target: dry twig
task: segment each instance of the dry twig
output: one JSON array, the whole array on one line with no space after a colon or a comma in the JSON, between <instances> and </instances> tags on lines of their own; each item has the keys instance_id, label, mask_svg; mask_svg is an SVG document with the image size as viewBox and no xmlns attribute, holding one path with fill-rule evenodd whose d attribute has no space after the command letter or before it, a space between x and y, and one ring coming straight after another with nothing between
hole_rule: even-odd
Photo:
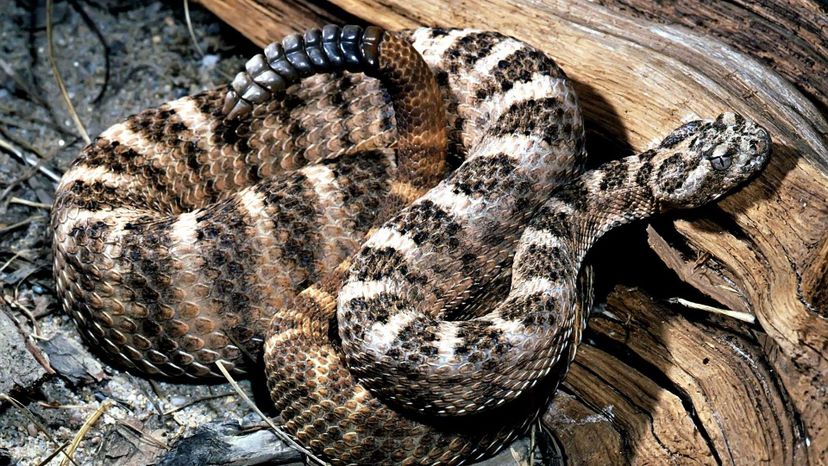
<instances>
[{"instance_id":1,"label":"dry twig","mask_svg":"<svg viewBox=\"0 0 828 466\"><path fill-rule=\"evenodd\" d=\"M104 80L98 93L92 101L97 104L100 103L107 90L109 84L111 71L110 56L110 49L105 37L95 22L86 12L80 3L76 0L68 0L71 7L78 13L82 20L89 28L98 39L103 49L104 67Z\"/></svg>"},{"instance_id":2,"label":"dry twig","mask_svg":"<svg viewBox=\"0 0 828 466\"><path fill-rule=\"evenodd\" d=\"M26 81L16 72L12 66L1 57L0 58L0 69L12 78L18 88L22 89L29 97L36 101L41 105L48 108L48 105L38 93L34 91Z\"/></svg>"},{"instance_id":3,"label":"dry twig","mask_svg":"<svg viewBox=\"0 0 828 466\"><path fill-rule=\"evenodd\" d=\"M27 218L19 222L6 226L0 227L0 234L8 232L27 225L32 222L36 220L46 218L41 215L35 215Z\"/></svg>"},{"instance_id":4,"label":"dry twig","mask_svg":"<svg viewBox=\"0 0 828 466\"><path fill-rule=\"evenodd\" d=\"M150 392L146 389L143 383L129 372L127 375L132 382L150 402L154 408L157 414L163 416L164 413L162 408L159 404L159 397L152 380L146 380L153 392L155 396L151 396Z\"/></svg>"},{"instance_id":5,"label":"dry twig","mask_svg":"<svg viewBox=\"0 0 828 466\"><path fill-rule=\"evenodd\" d=\"M30 309L20 303L16 296L12 297L2 294L3 301L11 308L14 308L23 313L32 325L34 337L39 338L43 335L42 334L39 323ZM21 336L28 339L28 333L22 331L21 328Z\"/></svg>"},{"instance_id":6,"label":"dry twig","mask_svg":"<svg viewBox=\"0 0 828 466\"><path fill-rule=\"evenodd\" d=\"M756 323L756 317L751 314L743 312L734 311L727 309L719 308L699 303L697 303L681 298L676 297L668 299L668 302L681 305L688 308L719 314L752 324Z\"/></svg>"},{"instance_id":7,"label":"dry twig","mask_svg":"<svg viewBox=\"0 0 828 466\"><path fill-rule=\"evenodd\" d=\"M0 267L0 273L1 273L13 262L19 257L23 254L23 251L18 251Z\"/></svg>"},{"instance_id":8,"label":"dry twig","mask_svg":"<svg viewBox=\"0 0 828 466\"><path fill-rule=\"evenodd\" d=\"M135 435L140 442L145 442L157 448L164 449L168 448L166 444L152 435L146 432L140 428L122 421L117 421L116 426L117 432L126 438L124 431L130 432L130 433Z\"/></svg>"},{"instance_id":9,"label":"dry twig","mask_svg":"<svg viewBox=\"0 0 828 466\"><path fill-rule=\"evenodd\" d=\"M6 151L19 160L35 168L55 182L59 182L60 178L61 177L46 167L42 166L45 161L44 159L38 160L34 160L26 156L21 152L5 140L0 139L0 148Z\"/></svg>"},{"instance_id":10,"label":"dry twig","mask_svg":"<svg viewBox=\"0 0 828 466\"><path fill-rule=\"evenodd\" d=\"M203 402L226 397L235 395L235 392L228 392L212 395L204 396L188 402L163 413L165 415L170 415L174 413Z\"/></svg>"},{"instance_id":11,"label":"dry twig","mask_svg":"<svg viewBox=\"0 0 828 466\"><path fill-rule=\"evenodd\" d=\"M5 400L14 406L41 432L46 436L49 441L59 446L58 450L66 456L66 459L76 466L79 466L70 455L65 452L65 445L60 445L56 440L27 407L14 398L4 393L0 393L0 400Z\"/></svg>"}]
</instances>

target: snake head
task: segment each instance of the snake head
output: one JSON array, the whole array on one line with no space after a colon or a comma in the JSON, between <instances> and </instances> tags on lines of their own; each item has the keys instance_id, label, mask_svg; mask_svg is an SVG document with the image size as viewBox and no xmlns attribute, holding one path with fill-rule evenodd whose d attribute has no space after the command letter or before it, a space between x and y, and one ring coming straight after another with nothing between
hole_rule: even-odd
<instances>
[{"instance_id":1,"label":"snake head","mask_svg":"<svg viewBox=\"0 0 828 466\"><path fill-rule=\"evenodd\" d=\"M765 129L735 113L723 113L713 121L695 121L685 124L668 135L653 152L651 178L654 196L664 208L693 208L713 201L746 181L759 172L766 165L771 149L771 138Z\"/></svg>"}]
</instances>

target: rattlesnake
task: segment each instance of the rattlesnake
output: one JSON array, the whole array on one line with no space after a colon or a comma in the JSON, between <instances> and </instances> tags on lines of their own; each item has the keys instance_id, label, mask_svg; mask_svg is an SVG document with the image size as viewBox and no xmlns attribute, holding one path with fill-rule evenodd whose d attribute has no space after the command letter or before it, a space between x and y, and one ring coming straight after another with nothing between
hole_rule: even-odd
<instances>
[{"instance_id":1,"label":"rattlesnake","mask_svg":"<svg viewBox=\"0 0 828 466\"><path fill-rule=\"evenodd\" d=\"M613 162L579 176L585 158L583 122L572 85L552 59L525 43L491 31L429 29L390 34L376 28L328 27L288 38L251 60L229 89L218 89L164 104L109 128L84 150L58 187L53 213L55 276L64 307L90 342L126 366L145 373L179 377L215 376L217 360L239 373L250 370L267 332L264 355L269 387L283 429L309 450L335 464L458 464L492 454L530 426L568 368L584 328L591 301L591 279L581 260L597 238L613 227L675 207L694 207L715 199L759 171L769 156L770 140L765 130L733 113L682 125L653 150Z\"/></svg>"}]
</instances>

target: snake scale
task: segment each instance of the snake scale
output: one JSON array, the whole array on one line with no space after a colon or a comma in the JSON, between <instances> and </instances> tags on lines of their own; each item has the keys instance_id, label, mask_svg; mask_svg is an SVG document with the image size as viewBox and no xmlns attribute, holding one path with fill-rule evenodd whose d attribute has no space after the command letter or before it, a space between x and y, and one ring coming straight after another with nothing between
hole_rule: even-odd
<instances>
[{"instance_id":1,"label":"snake scale","mask_svg":"<svg viewBox=\"0 0 828 466\"><path fill-rule=\"evenodd\" d=\"M268 385L284 432L332 464L461 464L493 454L529 427L565 375L585 327L591 304L591 277L582 262L593 243L611 228L675 208L693 208L716 199L760 171L770 154L770 138L764 129L734 113L683 125L650 151L613 161L585 174L584 127L574 88L554 61L531 45L492 31L427 29L393 33L374 28L328 26L269 45L230 86L173 101L137 114L105 131L83 150L58 187L52 218L55 277L63 305L89 342L123 365L146 374L188 378L217 377L217 361L239 374L250 371L263 346Z\"/></svg>"}]
</instances>

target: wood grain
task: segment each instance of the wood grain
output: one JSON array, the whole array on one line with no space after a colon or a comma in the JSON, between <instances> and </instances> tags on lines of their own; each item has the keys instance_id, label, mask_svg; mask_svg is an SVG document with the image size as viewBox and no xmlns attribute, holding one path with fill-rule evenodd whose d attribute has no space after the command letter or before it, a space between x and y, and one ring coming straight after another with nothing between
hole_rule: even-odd
<instances>
[{"instance_id":1,"label":"wood grain","mask_svg":"<svg viewBox=\"0 0 828 466\"><path fill-rule=\"evenodd\" d=\"M588 333L564 387L564 393L547 411L544 421L557 435L573 464L603 464L590 459L595 456L592 442L583 442L579 435L594 423L598 431L615 432L607 438L622 438L620 445L602 440L609 447L603 455L611 464L632 463L667 464L671 463L728 464L807 464L807 452L803 444L804 432L797 418L797 411L780 386L774 384L773 370L749 326L715 318L698 321L675 311L637 290L618 288L610 294L605 311L593 316Z\"/></svg>"},{"instance_id":2,"label":"wood grain","mask_svg":"<svg viewBox=\"0 0 828 466\"><path fill-rule=\"evenodd\" d=\"M246 1L226 0L197 0L230 25L241 32L254 43L263 46L272 41L279 40L286 35L313 27L330 23L347 24L362 24L364 21L333 5L323 2L304 1L297 2Z\"/></svg>"},{"instance_id":3,"label":"wood grain","mask_svg":"<svg viewBox=\"0 0 828 466\"><path fill-rule=\"evenodd\" d=\"M721 305L757 316L757 325L735 324L655 302L643 293L616 289L606 307L618 319L592 318L590 338L581 351L564 390L545 418L570 463L616 463L824 464L828 454L828 126L824 114L828 93L825 6L812 1L702 2L587 1L469 0L448 2L336 0L330 3L351 15L393 30L418 26L463 27L498 30L531 43L553 56L576 83L590 135L605 135L616 147L643 150L682 122L732 109L766 126L774 139L772 160L763 174L748 186L714 206L656 221L649 230L651 248L686 282ZM279 21L252 20L214 7L215 0L202 2L260 45L284 34ZM305 1L259 0L256 7L289 12L307 7ZM591 156L603 160L626 154L592 151Z\"/></svg>"},{"instance_id":4,"label":"wood grain","mask_svg":"<svg viewBox=\"0 0 828 466\"><path fill-rule=\"evenodd\" d=\"M739 0L730 2L694 0L653 2L646 0L599 0L598 3L627 16L647 19L661 24L679 24L729 45L743 53L753 56L791 82L823 112L828 111L828 64L825 59L828 55L828 3L805 0L769 1L751 1Z\"/></svg>"}]
</instances>

